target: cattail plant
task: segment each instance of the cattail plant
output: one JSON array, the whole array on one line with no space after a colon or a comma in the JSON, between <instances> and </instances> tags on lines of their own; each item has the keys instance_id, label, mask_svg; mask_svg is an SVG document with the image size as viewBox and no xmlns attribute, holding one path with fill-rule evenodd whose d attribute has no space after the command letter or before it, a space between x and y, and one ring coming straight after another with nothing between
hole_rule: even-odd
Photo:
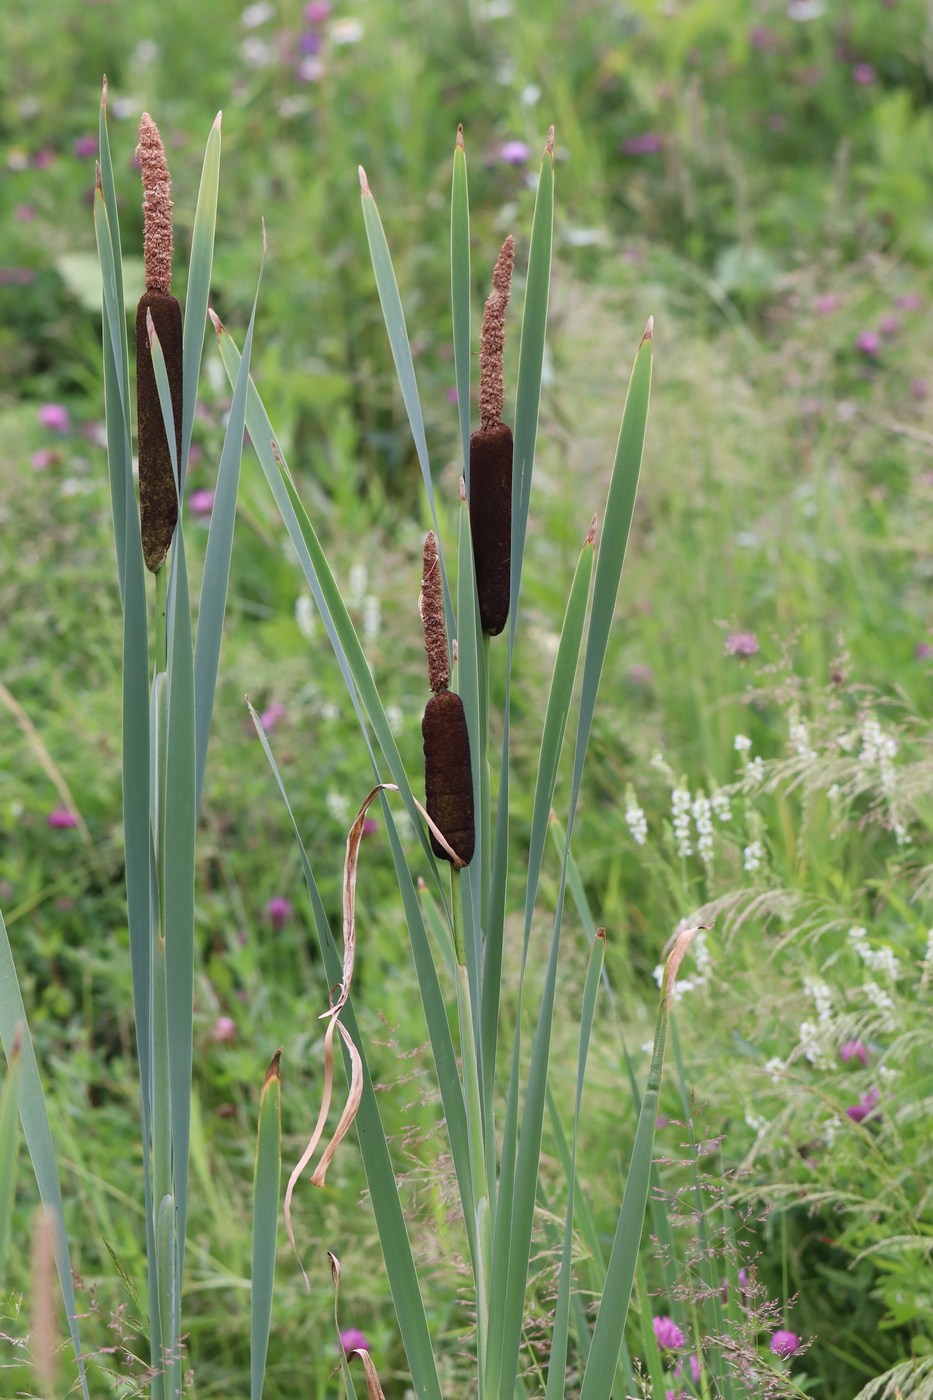
<instances>
[{"instance_id":1,"label":"cattail plant","mask_svg":"<svg viewBox=\"0 0 933 1400\"><path fill-rule=\"evenodd\" d=\"M497 636L504 627L508 616L510 584L513 436L510 428L501 421L504 399L504 364L505 314L509 298L514 257L514 238L509 234L503 245L494 268L492 290L484 309L480 340L480 429L471 435L469 458L469 496L471 531L480 621L483 632Z\"/></svg>"}]
</instances>

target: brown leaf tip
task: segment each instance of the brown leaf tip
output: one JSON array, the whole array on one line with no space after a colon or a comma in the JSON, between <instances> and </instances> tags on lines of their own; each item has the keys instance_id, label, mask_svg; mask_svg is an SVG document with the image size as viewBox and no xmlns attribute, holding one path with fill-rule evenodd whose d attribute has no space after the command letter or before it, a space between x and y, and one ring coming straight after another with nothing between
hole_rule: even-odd
<instances>
[{"instance_id":1,"label":"brown leaf tip","mask_svg":"<svg viewBox=\"0 0 933 1400\"><path fill-rule=\"evenodd\" d=\"M462 150L465 150L463 131L462 123L458 125L456 141L456 147Z\"/></svg>"},{"instance_id":2,"label":"brown leaf tip","mask_svg":"<svg viewBox=\"0 0 933 1400\"><path fill-rule=\"evenodd\" d=\"M554 145L555 129L553 125L549 129L545 149L545 154L553 158L554 154Z\"/></svg>"},{"instance_id":3,"label":"brown leaf tip","mask_svg":"<svg viewBox=\"0 0 933 1400\"><path fill-rule=\"evenodd\" d=\"M597 516L594 512L591 522L588 533L584 542L585 545L594 543L597 529Z\"/></svg>"},{"instance_id":4,"label":"brown leaf tip","mask_svg":"<svg viewBox=\"0 0 933 1400\"><path fill-rule=\"evenodd\" d=\"M102 78L102 91L101 106L106 108L106 106L108 95L108 81L107 76L105 73Z\"/></svg>"},{"instance_id":5,"label":"brown leaf tip","mask_svg":"<svg viewBox=\"0 0 933 1400\"><path fill-rule=\"evenodd\" d=\"M212 308L208 308L208 314L218 337L227 333L226 329L220 319Z\"/></svg>"},{"instance_id":6,"label":"brown leaf tip","mask_svg":"<svg viewBox=\"0 0 933 1400\"><path fill-rule=\"evenodd\" d=\"M645 331L642 340L642 344L646 341L653 341L653 315L649 317Z\"/></svg>"},{"instance_id":7,"label":"brown leaf tip","mask_svg":"<svg viewBox=\"0 0 933 1400\"><path fill-rule=\"evenodd\" d=\"M365 169L360 164L358 171L362 195L367 196L371 196L371 191L369 187Z\"/></svg>"},{"instance_id":8,"label":"brown leaf tip","mask_svg":"<svg viewBox=\"0 0 933 1400\"><path fill-rule=\"evenodd\" d=\"M99 162L96 162L95 190L99 193L103 194L102 181L102 174Z\"/></svg>"},{"instance_id":9,"label":"brown leaf tip","mask_svg":"<svg viewBox=\"0 0 933 1400\"><path fill-rule=\"evenodd\" d=\"M602 940L605 945L607 940L606 931L605 927L599 927L596 931L596 938Z\"/></svg>"},{"instance_id":10,"label":"brown leaf tip","mask_svg":"<svg viewBox=\"0 0 933 1400\"><path fill-rule=\"evenodd\" d=\"M274 1055L265 1076L262 1088L262 1094L264 1095L271 1082L274 1081L279 1082L281 1078L280 1069L280 1063L282 1052L281 1047Z\"/></svg>"},{"instance_id":11,"label":"brown leaf tip","mask_svg":"<svg viewBox=\"0 0 933 1400\"><path fill-rule=\"evenodd\" d=\"M422 621L428 669L429 688L435 693L449 689L450 673L439 554L435 536L432 530L426 537L423 553L423 570L419 609Z\"/></svg>"},{"instance_id":12,"label":"brown leaf tip","mask_svg":"<svg viewBox=\"0 0 933 1400\"><path fill-rule=\"evenodd\" d=\"M504 379L503 358L506 310L509 299L515 248L514 239L510 234L503 244L496 262L492 280L492 290L484 308L480 339L480 397L479 401L481 428L487 430L497 425L501 420L504 397Z\"/></svg>"},{"instance_id":13,"label":"brown leaf tip","mask_svg":"<svg viewBox=\"0 0 933 1400\"><path fill-rule=\"evenodd\" d=\"M143 113L140 124L139 153L144 193L144 255L146 288L170 294L171 288L173 250L171 184L163 143L157 126L148 113Z\"/></svg>"}]
</instances>

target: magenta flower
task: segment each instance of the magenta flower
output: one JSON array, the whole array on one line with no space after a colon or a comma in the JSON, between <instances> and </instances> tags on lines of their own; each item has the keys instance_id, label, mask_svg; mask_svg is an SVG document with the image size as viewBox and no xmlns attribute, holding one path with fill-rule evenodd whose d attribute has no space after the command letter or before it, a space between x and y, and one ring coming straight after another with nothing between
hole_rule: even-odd
<instances>
[{"instance_id":1,"label":"magenta flower","mask_svg":"<svg viewBox=\"0 0 933 1400\"><path fill-rule=\"evenodd\" d=\"M894 336L900 329L900 322L898 318L889 314L882 318L879 328L882 334L886 336Z\"/></svg>"},{"instance_id":2,"label":"magenta flower","mask_svg":"<svg viewBox=\"0 0 933 1400\"><path fill-rule=\"evenodd\" d=\"M33 155L31 162L33 168L40 170L48 169L55 162L55 152L48 148L42 148ZM97 146L96 137L94 140L94 151L96 154Z\"/></svg>"},{"instance_id":3,"label":"magenta flower","mask_svg":"<svg viewBox=\"0 0 933 1400\"><path fill-rule=\"evenodd\" d=\"M871 1115L876 1107L880 1098L878 1090L873 1088L861 1095L858 1104L849 1106L845 1111L851 1120L857 1123L861 1123Z\"/></svg>"},{"instance_id":4,"label":"magenta flower","mask_svg":"<svg viewBox=\"0 0 933 1400\"><path fill-rule=\"evenodd\" d=\"M19 204L14 207L14 217L17 222L32 222L36 217L36 212L35 207L29 204Z\"/></svg>"},{"instance_id":5,"label":"magenta flower","mask_svg":"<svg viewBox=\"0 0 933 1400\"><path fill-rule=\"evenodd\" d=\"M79 157L84 158L98 154L98 137L95 135L87 135L78 138L73 144L72 148L75 155Z\"/></svg>"},{"instance_id":6,"label":"magenta flower","mask_svg":"<svg viewBox=\"0 0 933 1400\"><path fill-rule=\"evenodd\" d=\"M77 827L79 818L69 809L61 807L53 810L47 814L47 825L54 829L65 829Z\"/></svg>"},{"instance_id":7,"label":"magenta flower","mask_svg":"<svg viewBox=\"0 0 933 1400\"><path fill-rule=\"evenodd\" d=\"M660 134L653 132L647 132L634 137L628 138L622 141L621 148L623 154L633 156L659 153L663 147L663 139Z\"/></svg>"},{"instance_id":8,"label":"magenta flower","mask_svg":"<svg viewBox=\"0 0 933 1400\"><path fill-rule=\"evenodd\" d=\"M290 916L292 906L289 900L282 896L274 896L268 902L266 909L275 930L281 930Z\"/></svg>"},{"instance_id":9,"label":"magenta flower","mask_svg":"<svg viewBox=\"0 0 933 1400\"><path fill-rule=\"evenodd\" d=\"M918 377L911 380L909 387L909 391L912 397L919 400L925 399L929 391L927 383L924 379Z\"/></svg>"},{"instance_id":10,"label":"magenta flower","mask_svg":"<svg viewBox=\"0 0 933 1400\"><path fill-rule=\"evenodd\" d=\"M301 34L298 41L298 49L301 54L314 56L319 54L322 46L322 38L320 33L315 30L310 30Z\"/></svg>"},{"instance_id":11,"label":"magenta flower","mask_svg":"<svg viewBox=\"0 0 933 1400\"><path fill-rule=\"evenodd\" d=\"M453 404L458 404L458 390L456 386L449 386L446 391L445 396L448 403Z\"/></svg>"},{"instance_id":12,"label":"magenta flower","mask_svg":"<svg viewBox=\"0 0 933 1400\"><path fill-rule=\"evenodd\" d=\"M218 1043L225 1043L233 1041L236 1036L236 1024L230 1016L219 1016L216 1020L211 1032L213 1040Z\"/></svg>"},{"instance_id":13,"label":"magenta flower","mask_svg":"<svg viewBox=\"0 0 933 1400\"><path fill-rule=\"evenodd\" d=\"M835 294L827 293L816 297L813 304L814 308L818 313L823 315L832 313L840 306L840 299Z\"/></svg>"},{"instance_id":14,"label":"magenta flower","mask_svg":"<svg viewBox=\"0 0 933 1400\"><path fill-rule=\"evenodd\" d=\"M800 1348L800 1339L796 1334L787 1329L780 1329L773 1336L771 1340L770 1349L773 1355L783 1358L790 1357L796 1354Z\"/></svg>"},{"instance_id":15,"label":"magenta flower","mask_svg":"<svg viewBox=\"0 0 933 1400\"><path fill-rule=\"evenodd\" d=\"M523 165L528 159L530 153L527 144L519 140L513 140L503 144L499 151L500 160L506 164L516 166Z\"/></svg>"},{"instance_id":16,"label":"magenta flower","mask_svg":"<svg viewBox=\"0 0 933 1400\"><path fill-rule=\"evenodd\" d=\"M775 42L775 34L768 26L756 25L749 32L749 42L752 47L763 50L774 46Z\"/></svg>"},{"instance_id":17,"label":"magenta flower","mask_svg":"<svg viewBox=\"0 0 933 1400\"><path fill-rule=\"evenodd\" d=\"M362 834L365 837L377 834L379 830L379 824L377 820L373 818L368 817L364 819Z\"/></svg>"},{"instance_id":18,"label":"magenta flower","mask_svg":"<svg viewBox=\"0 0 933 1400\"><path fill-rule=\"evenodd\" d=\"M309 0L309 3L305 4L303 11L304 18L310 23L320 23L328 18L332 10L332 6L329 0Z\"/></svg>"},{"instance_id":19,"label":"magenta flower","mask_svg":"<svg viewBox=\"0 0 933 1400\"><path fill-rule=\"evenodd\" d=\"M269 731L273 730L278 722L286 716L287 711L285 706L278 702L273 702L260 714L260 720L264 730Z\"/></svg>"},{"instance_id":20,"label":"magenta flower","mask_svg":"<svg viewBox=\"0 0 933 1400\"><path fill-rule=\"evenodd\" d=\"M874 357L879 354L881 347L881 337L876 331L864 331L857 336L855 344L857 349L866 356Z\"/></svg>"},{"instance_id":21,"label":"magenta flower","mask_svg":"<svg viewBox=\"0 0 933 1400\"><path fill-rule=\"evenodd\" d=\"M70 426L70 414L64 405L53 403L46 403L41 406L38 413L38 418L40 425L52 431L62 433L67 432Z\"/></svg>"},{"instance_id":22,"label":"magenta flower","mask_svg":"<svg viewBox=\"0 0 933 1400\"><path fill-rule=\"evenodd\" d=\"M900 310L911 311L919 311L923 309L923 300L921 296L915 293L899 294L894 299L895 306Z\"/></svg>"},{"instance_id":23,"label":"magenta flower","mask_svg":"<svg viewBox=\"0 0 933 1400\"><path fill-rule=\"evenodd\" d=\"M681 1330L671 1318L665 1315L653 1317L652 1324L659 1347L664 1350L676 1350L685 1346L685 1337Z\"/></svg>"},{"instance_id":24,"label":"magenta flower","mask_svg":"<svg viewBox=\"0 0 933 1400\"><path fill-rule=\"evenodd\" d=\"M38 471L45 470L57 460L57 455L52 449L40 449L31 455L31 465L33 469Z\"/></svg>"},{"instance_id":25,"label":"magenta flower","mask_svg":"<svg viewBox=\"0 0 933 1400\"><path fill-rule=\"evenodd\" d=\"M344 1349L345 1354L349 1356L354 1350L364 1350L369 1351L369 1343L364 1333L358 1328L352 1327L340 1330L340 1341Z\"/></svg>"},{"instance_id":26,"label":"magenta flower","mask_svg":"<svg viewBox=\"0 0 933 1400\"><path fill-rule=\"evenodd\" d=\"M865 86L873 84L876 77L875 71L870 64L865 62L854 65L852 75L855 82L860 85Z\"/></svg>"},{"instance_id":27,"label":"magenta flower","mask_svg":"<svg viewBox=\"0 0 933 1400\"><path fill-rule=\"evenodd\" d=\"M933 646L925 642L919 642L915 648L915 658L918 660L926 660L933 657Z\"/></svg>"},{"instance_id":28,"label":"magenta flower","mask_svg":"<svg viewBox=\"0 0 933 1400\"><path fill-rule=\"evenodd\" d=\"M758 653L760 646L756 634L748 631L740 631L727 634L725 642L725 655L747 657Z\"/></svg>"},{"instance_id":29,"label":"magenta flower","mask_svg":"<svg viewBox=\"0 0 933 1400\"><path fill-rule=\"evenodd\" d=\"M214 492L206 488L201 488L190 493L188 500L189 509L198 517L206 517L211 514L214 503Z\"/></svg>"},{"instance_id":30,"label":"magenta flower","mask_svg":"<svg viewBox=\"0 0 933 1400\"><path fill-rule=\"evenodd\" d=\"M867 1067L870 1060L870 1050L865 1042L860 1040L851 1040L846 1042L840 1047L839 1056L844 1063L849 1063L853 1060L858 1059L863 1067ZM927 648L928 654L933 655L933 648Z\"/></svg>"},{"instance_id":31,"label":"magenta flower","mask_svg":"<svg viewBox=\"0 0 933 1400\"><path fill-rule=\"evenodd\" d=\"M687 1358L678 1362L673 1373L675 1379L679 1379L684 1373L685 1366L689 1366L690 1373L694 1384L699 1384L701 1373L701 1368L699 1360L696 1354L692 1354Z\"/></svg>"}]
</instances>

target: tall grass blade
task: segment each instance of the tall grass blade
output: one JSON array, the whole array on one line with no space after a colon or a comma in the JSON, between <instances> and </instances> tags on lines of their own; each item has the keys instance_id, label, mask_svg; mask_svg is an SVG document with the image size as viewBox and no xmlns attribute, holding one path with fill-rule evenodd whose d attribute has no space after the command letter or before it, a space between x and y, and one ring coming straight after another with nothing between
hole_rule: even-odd
<instances>
[{"instance_id":1,"label":"tall grass blade","mask_svg":"<svg viewBox=\"0 0 933 1400\"><path fill-rule=\"evenodd\" d=\"M422 412L404 314L392 261L379 212L363 172L360 167L362 209L373 269L387 333L426 491L439 553L449 636L452 642L456 635L456 626L441 540Z\"/></svg>"},{"instance_id":2,"label":"tall grass blade","mask_svg":"<svg viewBox=\"0 0 933 1400\"><path fill-rule=\"evenodd\" d=\"M15 1195L18 1157L18 1136L20 1101L20 1087L22 1075L22 1058L21 1047L14 1042L10 1053L0 1106L0 1287L3 1282L6 1250L9 1239Z\"/></svg>"},{"instance_id":3,"label":"tall grass blade","mask_svg":"<svg viewBox=\"0 0 933 1400\"><path fill-rule=\"evenodd\" d=\"M259 290L257 286L240 365L237 373L217 478L199 599L194 665L196 737L196 809L199 809L208 747L227 597L241 463L250 362Z\"/></svg>"},{"instance_id":4,"label":"tall grass blade","mask_svg":"<svg viewBox=\"0 0 933 1400\"><path fill-rule=\"evenodd\" d=\"M423 1302L393 1168L351 997L343 1008L342 1019L363 1059L363 1094L356 1120L358 1137L391 1292L417 1400L441 1400L440 1385ZM336 985L342 978L343 962L332 935L328 919L284 784L261 724L257 732L292 823L310 897L316 932L329 985ZM464 1144L466 1140L466 1126L461 1094L458 1108ZM349 1074L349 1056L345 1051L345 1063ZM465 1214L468 1221L472 1220L472 1208ZM394 833L394 826L386 825L391 837Z\"/></svg>"},{"instance_id":5,"label":"tall grass blade","mask_svg":"<svg viewBox=\"0 0 933 1400\"><path fill-rule=\"evenodd\" d=\"M597 997L605 955L605 930L600 930L593 943L585 977L580 1032L573 1133L568 1181L568 1200L547 1382L546 1400L563 1400L569 1328L572 1279L572 1248L576 1179L576 1157L585 1073Z\"/></svg>"},{"instance_id":6,"label":"tall grass blade","mask_svg":"<svg viewBox=\"0 0 933 1400\"><path fill-rule=\"evenodd\" d=\"M253 1191L250 1352L251 1362L250 1400L261 1400L265 1371L272 1310L277 1229L281 1176L281 1109L280 1050L270 1064L261 1092Z\"/></svg>"},{"instance_id":7,"label":"tall grass blade","mask_svg":"<svg viewBox=\"0 0 933 1400\"><path fill-rule=\"evenodd\" d=\"M61 1192L54 1147L39 1071L5 923L0 913L0 1037L9 1066L17 1054L21 1062L19 1107L24 1133L32 1161L41 1200L49 1219L53 1222L56 1263L77 1364L80 1384L85 1400L90 1400L77 1322L77 1310Z\"/></svg>"},{"instance_id":8,"label":"tall grass blade","mask_svg":"<svg viewBox=\"0 0 933 1400\"><path fill-rule=\"evenodd\" d=\"M466 156L461 127L458 132L454 155L451 206L451 294L455 372L459 421L464 467L463 473L469 498L471 375L471 295L470 223Z\"/></svg>"},{"instance_id":9,"label":"tall grass blade","mask_svg":"<svg viewBox=\"0 0 933 1400\"><path fill-rule=\"evenodd\" d=\"M221 114L218 112L207 141L196 208L188 270L183 339L183 390L182 445L179 479L179 494L183 492L195 410L202 352L206 328L215 233L221 148Z\"/></svg>"}]
</instances>

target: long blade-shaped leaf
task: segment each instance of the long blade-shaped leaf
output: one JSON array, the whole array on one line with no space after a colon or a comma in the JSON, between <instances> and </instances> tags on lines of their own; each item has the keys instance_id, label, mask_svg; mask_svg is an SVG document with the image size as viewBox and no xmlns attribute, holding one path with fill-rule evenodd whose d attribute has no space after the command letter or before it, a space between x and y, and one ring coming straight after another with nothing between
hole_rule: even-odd
<instances>
[{"instance_id":1,"label":"long blade-shaped leaf","mask_svg":"<svg viewBox=\"0 0 933 1400\"><path fill-rule=\"evenodd\" d=\"M41 1200L54 1226L55 1257L77 1363L81 1387L85 1400L90 1400L77 1323L77 1310L61 1191L52 1136L39 1071L5 923L0 914L0 1035L8 1064L12 1064L16 1047L22 1063L19 1103L22 1126L32 1161Z\"/></svg>"},{"instance_id":2,"label":"long blade-shaped leaf","mask_svg":"<svg viewBox=\"0 0 933 1400\"><path fill-rule=\"evenodd\" d=\"M196 718L196 808L200 805L216 685L230 570L238 488L242 455L250 360L259 292L257 287L240 365L237 374L217 478L199 600L194 669Z\"/></svg>"},{"instance_id":3,"label":"long blade-shaped leaf","mask_svg":"<svg viewBox=\"0 0 933 1400\"><path fill-rule=\"evenodd\" d=\"M280 1050L273 1058L263 1084L261 1093L253 1192L250 1355L251 1359L251 1400L261 1400L267 1355L272 1310L277 1229L281 1174L281 1115Z\"/></svg>"},{"instance_id":4,"label":"long blade-shaped leaf","mask_svg":"<svg viewBox=\"0 0 933 1400\"><path fill-rule=\"evenodd\" d=\"M449 638L456 637L455 622L437 515L433 484L425 434L423 417L403 309L389 249L377 207L361 167L360 172L364 221L378 293L398 379L411 429L428 500L439 552Z\"/></svg>"},{"instance_id":5,"label":"long blade-shaped leaf","mask_svg":"<svg viewBox=\"0 0 933 1400\"><path fill-rule=\"evenodd\" d=\"M20 1086L22 1075L22 1056L20 1047L14 1044L12 1049L0 1104L0 1286L4 1278L4 1265L14 1203L18 1154L18 1124L20 1104Z\"/></svg>"},{"instance_id":6,"label":"long blade-shaped leaf","mask_svg":"<svg viewBox=\"0 0 933 1400\"><path fill-rule=\"evenodd\" d=\"M417 1400L440 1400L440 1386L425 1311L393 1168L351 996L343 1008L342 1020L360 1053L363 1066L363 1094L355 1122L389 1283ZM326 975L331 986L341 982L343 965L289 799L266 736L259 725L259 737L290 817L300 853ZM349 1073L349 1055L345 1051L345 1062Z\"/></svg>"},{"instance_id":7,"label":"long blade-shaped leaf","mask_svg":"<svg viewBox=\"0 0 933 1400\"><path fill-rule=\"evenodd\" d=\"M183 490L193 425L203 345L206 328L215 232L221 147L221 114L218 112L207 141L197 202L189 263L183 334L183 386L182 449L179 476L180 495Z\"/></svg>"},{"instance_id":8,"label":"long blade-shaped leaf","mask_svg":"<svg viewBox=\"0 0 933 1400\"><path fill-rule=\"evenodd\" d=\"M471 292L470 227L466 157L461 126L458 130L454 158L451 205L451 292L454 354L458 410L467 494L469 500L469 454L471 386Z\"/></svg>"}]
</instances>

